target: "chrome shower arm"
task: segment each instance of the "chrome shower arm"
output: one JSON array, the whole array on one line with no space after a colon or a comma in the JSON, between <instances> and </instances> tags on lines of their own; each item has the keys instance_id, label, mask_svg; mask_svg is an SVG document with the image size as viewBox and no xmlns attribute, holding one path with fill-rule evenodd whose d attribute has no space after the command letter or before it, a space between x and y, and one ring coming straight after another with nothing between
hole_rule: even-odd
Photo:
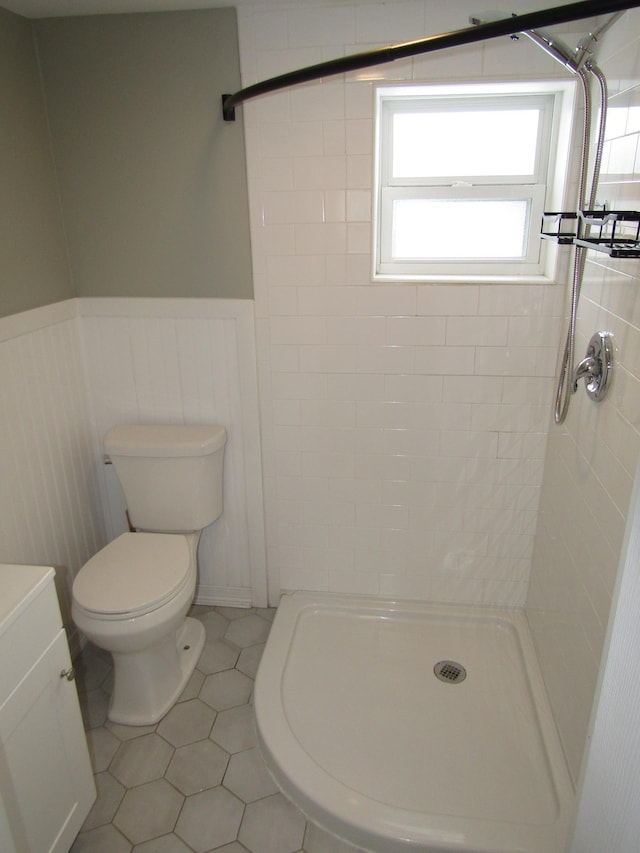
<instances>
[{"instance_id":1,"label":"chrome shower arm","mask_svg":"<svg viewBox=\"0 0 640 853\"><path fill-rule=\"evenodd\" d=\"M543 49L546 53L559 62L573 74L577 73L580 67L574 57L574 52L558 39L538 30L527 30L519 33L528 38Z\"/></svg>"},{"instance_id":2,"label":"chrome shower arm","mask_svg":"<svg viewBox=\"0 0 640 853\"><path fill-rule=\"evenodd\" d=\"M625 10L621 10L613 14L599 27L595 31L586 33L579 41L574 50L560 39L538 28L522 30L511 35L512 39L516 39L521 35L526 37L543 49L550 56L561 64L572 73L576 74L593 55L597 44L604 33L623 15ZM489 23L486 18L470 17L470 23L477 26ZM514 14L514 18L519 17ZM494 21L492 13L491 18Z\"/></svg>"}]
</instances>

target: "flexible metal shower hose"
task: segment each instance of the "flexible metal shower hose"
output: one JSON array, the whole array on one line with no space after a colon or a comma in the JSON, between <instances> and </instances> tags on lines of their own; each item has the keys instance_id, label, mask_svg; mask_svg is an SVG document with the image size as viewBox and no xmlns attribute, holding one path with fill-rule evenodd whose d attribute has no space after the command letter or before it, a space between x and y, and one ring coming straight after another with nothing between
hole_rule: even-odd
<instances>
[{"instance_id":1,"label":"flexible metal shower hose","mask_svg":"<svg viewBox=\"0 0 640 853\"><path fill-rule=\"evenodd\" d=\"M605 76L595 63L589 61L577 72L583 86L584 102L584 116L582 150L578 196L578 210L594 209L600 172L606 127L607 109L607 86ZM577 313L586 257L586 248L575 245L568 329L556 392L554 417L556 424L562 424L566 419L569 407L570 399L574 391L574 372ZM595 154L589 198L585 201L592 118L592 101L588 73L592 73L599 83L601 106Z\"/></svg>"}]
</instances>

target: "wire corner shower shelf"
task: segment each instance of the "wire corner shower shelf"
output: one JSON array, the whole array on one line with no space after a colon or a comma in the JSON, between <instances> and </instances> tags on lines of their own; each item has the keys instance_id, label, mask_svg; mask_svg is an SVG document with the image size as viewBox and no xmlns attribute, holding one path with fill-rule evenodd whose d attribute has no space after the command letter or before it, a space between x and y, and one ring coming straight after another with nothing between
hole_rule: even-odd
<instances>
[{"instance_id":1,"label":"wire corner shower shelf","mask_svg":"<svg viewBox=\"0 0 640 853\"><path fill-rule=\"evenodd\" d=\"M583 210L575 212L545 212L542 219L541 238L554 241L561 245L575 245L601 252L615 258L640 258L640 211L618 210Z\"/></svg>"}]
</instances>

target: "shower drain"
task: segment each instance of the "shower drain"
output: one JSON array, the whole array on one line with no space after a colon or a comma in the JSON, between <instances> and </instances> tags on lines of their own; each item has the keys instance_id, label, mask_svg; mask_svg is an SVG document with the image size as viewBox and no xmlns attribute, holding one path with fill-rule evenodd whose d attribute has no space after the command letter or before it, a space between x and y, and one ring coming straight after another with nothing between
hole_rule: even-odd
<instances>
[{"instance_id":1,"label":"shower drain","mask_svg":"<svg viewBox=\"0 0 640 853\"><path fill-rule=\"evenodd\" d=\"M466 671L464 667L456 661L444 660L437 663L434 667L434 673L438 679L446 683L459 683L465 680L466 676Z\"/></svg>"}]
</instances>

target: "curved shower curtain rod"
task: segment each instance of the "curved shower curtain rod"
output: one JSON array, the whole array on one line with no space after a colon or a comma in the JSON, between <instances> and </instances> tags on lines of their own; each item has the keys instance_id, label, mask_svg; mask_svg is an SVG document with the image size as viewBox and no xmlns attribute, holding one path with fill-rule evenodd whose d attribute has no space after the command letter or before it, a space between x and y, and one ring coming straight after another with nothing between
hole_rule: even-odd
<instances>
[{"instance_id":1,"label":"curved shower curtain rod","mask_svg":"<svg viewBox=\"0 0 640 853\"><path fill-rule=\"evenodd\" d=\"M640 0L582 0L576 3L511 17L409 42L385 47L320 63L280 75L242 89L233 94L222 94L222 108L224 121L231 122L235 120L235 107L243 101L287 87L333 75L390 62L398 59L536 29L599 15L608 14L640 6Z\"/></svg>"}]
</instances>

